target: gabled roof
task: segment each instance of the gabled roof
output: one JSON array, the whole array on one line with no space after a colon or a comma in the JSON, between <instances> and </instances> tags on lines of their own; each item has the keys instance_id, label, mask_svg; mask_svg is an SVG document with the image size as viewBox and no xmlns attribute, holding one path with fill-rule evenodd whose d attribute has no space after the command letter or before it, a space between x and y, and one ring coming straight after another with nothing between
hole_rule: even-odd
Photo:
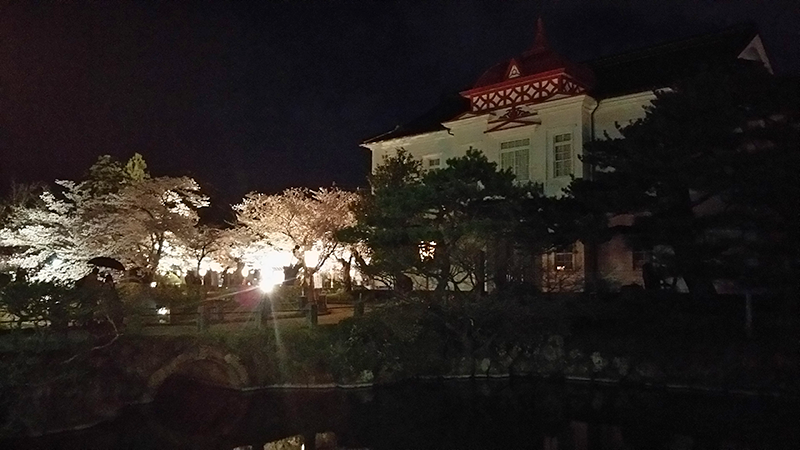
<instances>
[{"instance_id":1,"label":"gabled roof","mask_svg":"<svg viewBox=\"0 0 800 450\"><path fill-rule=\"evenodd\" d=\"M696 72L701 66L723 64L734 61L758 34L752 23L730 27L714 33L697 36L571 65L579 70L587 68L594 74L595 84L588 93L597 99L602 99L669 86L675 81ZM364 141L365 144L448 129L441 124L471 110L469 100L454 94L442 99L440 104L419 117L391 131ZM556 65L564 67L571 63L552 52L543 60L530 59L526 66L524 57L542 53L546 46L544 37L537 34L537 40L531 50L523 54L523 58L506 61L492 67L480 77L472 89L478 89L506 79L512 63L516 63L523 77Z\"/></svg>"},{"instance_id":2,"label":"gabled roof","mask_svg":"<svg viewBox=\"0 0 800 450\"><path fill-rule=\"evenodd\" d=\"M448 129L441 124L469 110L469 100L457 94L442 97L440 103L422 115L416 118L404 125L398 126L393 130L375 137L366 140L362 143L367 144L393 139L444 130Z\"/></svg>"},{"instance_id":3,"label":"gabled roof","mask_svg":"<svg viewBox=\"0 0 800 450\"><path fill-rule=\"evenodd\" d=\"M597 82L590 94L597 99L607 98L626 94L651 90L667 86L679 79L695 72L701 67L728 63L734 61L745 48L757 35L757 29L751 24L744 24L724 29L718 32L666 43L594 60L585 63L594 72Z\"/></svg>"},{"instance_id":4,"label":"gabled roof","mask_svg":"<svg viewBox=\"0 0 800 450\"><path fill-rule=\"evenodd\" d=\"M518 71L517 77L522 78L536 75L556 70L564 70L591 84L592 77L591 72L581 65L574 63L551 49L546 38L543 22L540 18L537 22L537 33L532 47L521 55L508 61L503 61L490 68L479 78L470 91L475 91L509 81L509 73L512 67L516 67Z\"/></svg>"}]
</instances>

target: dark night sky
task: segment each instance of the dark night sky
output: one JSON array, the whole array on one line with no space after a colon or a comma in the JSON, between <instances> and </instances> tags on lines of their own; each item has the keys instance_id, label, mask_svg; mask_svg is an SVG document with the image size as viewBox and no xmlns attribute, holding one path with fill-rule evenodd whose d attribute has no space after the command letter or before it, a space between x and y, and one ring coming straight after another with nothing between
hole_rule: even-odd
<instances>
[{"instance_id":1,"label":"dark night sky","mask_svg":"<svg viewBox=\"0 0 800 450\"><path fill-rule=\"evenodd\" d=\"M568 57L581 60L750 21L757 23L777 72L800 73L800 2L789 0L715 0L629 1L565 0L517 2L511 1L265 1L249 2L18 1L0 0L0 190L6 190L12 181L79 179L100 153L126 159L135 152L143 153L154 175L192 175L219 201L235 201L248 191L276 192L290 186L363 186L368 166L368 152L357 146L362 140L393 128L432 107L440 96L469 86L486 68L531 46L537 17L542 13L552 46Z\"/></svg>"}]
</instances>

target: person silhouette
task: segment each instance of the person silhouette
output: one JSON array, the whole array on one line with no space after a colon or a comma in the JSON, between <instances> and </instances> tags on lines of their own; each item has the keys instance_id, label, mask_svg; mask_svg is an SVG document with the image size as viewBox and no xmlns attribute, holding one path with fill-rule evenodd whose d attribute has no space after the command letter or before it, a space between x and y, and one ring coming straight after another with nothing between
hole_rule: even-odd
<instances>
[{"instance_id":1,"label":"person silhouette","mask_svg":"<svg viewBox=\"0 0 800 450\"><path fill-rule=\"evenodd\" d=\"M101 300L102 306L108 318L112 323L117 331L119 330L123 323L124 317L124 311L122 303L116 290L113 278L111 274L106 274L103 281Z\"/></svg>"}]
</instances>

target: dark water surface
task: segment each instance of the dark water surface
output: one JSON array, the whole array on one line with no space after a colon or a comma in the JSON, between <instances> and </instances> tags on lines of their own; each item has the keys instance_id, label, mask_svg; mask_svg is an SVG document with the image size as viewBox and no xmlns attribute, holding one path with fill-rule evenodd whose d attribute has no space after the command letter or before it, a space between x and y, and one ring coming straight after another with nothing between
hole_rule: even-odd
<instances>
[{"instance_id":1,"label":"dark water surface","mask_svg":"<svg viewBox=\"0 0 800 450\"><path fill-rule=\"evenodd\" d=\"M264 444L294 435L305 435L308 443L315 433L334 433L337 443L339 449L683 449L800 449L800 409L797 402L770 398L707 395L529 380L458 381L413 383L384 388L357 390L269 390L244 394L175 378L167 380L153 404L128 408L117 420L82 431L0 443L0 447L35 449L205 449L264 448Z\"/></svg>"}]
</instances>

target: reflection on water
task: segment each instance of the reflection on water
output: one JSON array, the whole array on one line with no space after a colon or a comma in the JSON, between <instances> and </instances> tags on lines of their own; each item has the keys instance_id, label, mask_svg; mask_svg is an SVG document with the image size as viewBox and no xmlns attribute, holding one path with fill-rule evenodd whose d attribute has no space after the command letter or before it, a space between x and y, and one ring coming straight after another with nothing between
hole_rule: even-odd
<instances>
[{"instance_id":1,"label":"reflection on water","mask_svg":"<svg viewBox=\"0 0 800 450\"><path fill-rule=\"evenodd\" d=\"M307 448L314 448L317 450L339 450L344 448L339 446L338 447L336 434L332 432L325 432L321 433L316 433L313 437L313 445L311 441L306 442L306 438L312 438L312 436L306 436L298 435L289 437L264 444L263 450L304 450ZM233 450L261 450L261 447L251 445L235 447ZM346 449L349 450L357 450L355 449Z\"/></svg>"},{"instance_id":2,"label":"reflection on water","mask_svg":"<svg viewBox=\"0 0 800 450\"><path fill-rule=\"evenodd\" d=\"M797 403L768 398L739 398L533 381L469 381L407 384L386 388L366 390L271 390L247 394L201 385L189 380L173 378L166 381L153 404L127 409L118 420L84 431L11 442L2 448L115 449L159 449L163 448L300 450L333 449L525 449L563 450L626 449L800 449L800 435L797 429Z\"/></svg>"}]
</instances>

